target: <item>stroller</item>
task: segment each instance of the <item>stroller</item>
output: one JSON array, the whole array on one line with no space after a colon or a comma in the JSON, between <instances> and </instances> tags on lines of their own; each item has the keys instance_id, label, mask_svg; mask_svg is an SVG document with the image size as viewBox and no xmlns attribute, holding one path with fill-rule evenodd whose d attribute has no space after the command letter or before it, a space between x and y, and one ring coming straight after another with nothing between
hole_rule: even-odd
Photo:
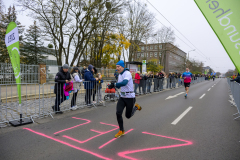
<instances>
[{"instance_id":1,"label":"stroller","mask_svg":"<svg viewBox=\"0 0 240 160\"><path fill-rule=\"evenodd\" d=\"M119 99L120 95L119 90L118 92L117 88L114 88L110 89L107 87L105 91L105 93L107 93L104 97L105 102L106 100L117 101Z\"/></svg>"}]
</instances>

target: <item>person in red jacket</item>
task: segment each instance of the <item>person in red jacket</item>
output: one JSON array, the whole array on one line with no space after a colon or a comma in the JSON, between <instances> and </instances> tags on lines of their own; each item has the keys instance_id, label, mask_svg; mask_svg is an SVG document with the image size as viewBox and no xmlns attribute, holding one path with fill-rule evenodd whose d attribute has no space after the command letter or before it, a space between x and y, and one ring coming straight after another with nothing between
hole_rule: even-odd
<instances>
[{"instance_id":1,"label":"person in red jacket","mask_svg":"<svg viewBox=\"0 0 240 160\"><path fill-rule=\"evenodd\" d=\"M140 83L140 79L141 79L139 70L135 75L135 79L134 77L135 81L134 80L135 85L135 89L134 90L135 94L137 94L137 89Z\"/></svg>"}]
</instances>

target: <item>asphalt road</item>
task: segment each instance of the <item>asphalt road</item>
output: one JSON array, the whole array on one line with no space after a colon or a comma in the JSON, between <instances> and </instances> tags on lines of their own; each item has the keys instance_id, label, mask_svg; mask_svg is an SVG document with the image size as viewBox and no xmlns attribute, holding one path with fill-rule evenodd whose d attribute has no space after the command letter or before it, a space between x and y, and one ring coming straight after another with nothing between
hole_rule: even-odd
<instances>
[{"instance_id":1,"label":"asphalt road","mask_svg":"<svg viewBox=\"0 0 240 160\"><path fill-rule=\"evenodd\" d=\"M122 160L126 159L135 160L194 160L240 160L240 120L234 120L232 115L237 112L236 108L230 105L229 101L228 85L226 79L218 79L215 81L208 81L192 85L187 99L184 98L184 88L182 87L175 89L149 95L138 97L137 102L143 107L142 111L137 111L135 115L130 119L124 118L124 126L127 133L118 139L114 139L114 135L118 132L115 110L116 103L112 102L107 104L107 107L100 107L96 109L90 109L84 112L82 111L69 112L62 115L56 115L54 119L49 118L38 120L36 124L28 125L16 128L2 128L0 135L0 160L13 160L17 159L28 160L66 160L98 160L102 159L109 160Z\"/></svg>"}]
</instances>

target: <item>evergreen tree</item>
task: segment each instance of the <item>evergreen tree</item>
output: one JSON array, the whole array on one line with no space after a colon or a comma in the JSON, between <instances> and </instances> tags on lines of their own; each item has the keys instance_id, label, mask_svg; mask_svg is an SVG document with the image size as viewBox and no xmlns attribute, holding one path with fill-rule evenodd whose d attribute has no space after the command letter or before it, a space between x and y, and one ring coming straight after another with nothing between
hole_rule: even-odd
<instances>
[{"instance_id":1,"label":"evergreen tree","mask_svg":"<svg viewBox=\"0 0 240 160\"><path fill-rule=\"evenodd\" d=\"M24 26L22 26L20 22L17 21L17 14L15 10L15 7L14 4L12 8L11 5L8 9L8 10L7 14L4 14L3 9L1 6L0 17L1 15L0 22L0 62L5 63L9 63L11 62L10 59L7 49L6 45L5 44L5 37L6 31L8 24L12 21L16 23L18 28L19 33L19 37L20 47L21 49L22 43L22 34L24 30ZM2 5L3 5L2 1L1 4Z\"/></svg>"},{"instance_id":2,"label":"evergreen tree","mask_svg":"<svg viewBox=\"0 0 240 160\"><path fill-rule=\"evenodd\" d=\"M46 56L43 55L43 43L41 40L41 31L39 27L37 25L35 20L34 23L34 24L30 26L29 27L29 28L25 34L23 44L23 46L21 50L21 54L23 57L22 61L24 62L22 63L29 64L37 65L42 62L43 62L44 59L46 59Z\"/></svg>"}]
</instances>

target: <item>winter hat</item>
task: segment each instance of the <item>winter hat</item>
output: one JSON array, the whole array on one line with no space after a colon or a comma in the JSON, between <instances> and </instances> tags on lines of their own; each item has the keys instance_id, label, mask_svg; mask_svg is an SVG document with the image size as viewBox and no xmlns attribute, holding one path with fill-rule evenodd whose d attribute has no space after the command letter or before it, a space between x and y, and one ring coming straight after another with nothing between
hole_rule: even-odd
<instances>
[{"instance_id":1,"label":"winter hat","mask_svg":"<svg viewBox=\"0 0 240 160\"><path fill-rule=\"evenodd\" d=\"M68 64L64 64L63 67L63 69L69 69L69 68Z\"/></svg>"},{"instance_id":2,"label":"winter hat","mask_svg":"<svg viewBox=\"0 0 240 160\"><path fill-rule=\"evenodd\" d=\"M120 60L119 63L118 61L116 65L119 65L123 67L123 69L125 65L123 60Z\"/></svg>"},{"instance_id":3,"label":"winter hat","mask_svg":"<svg viewBox=\"0 0 240 160\"><path fill-rule=\"evenodd\" d=\"M93 67L94 66L90 64L88 67L88 70L91 71L92 71Z\"/></svg>"}]
</instances>

